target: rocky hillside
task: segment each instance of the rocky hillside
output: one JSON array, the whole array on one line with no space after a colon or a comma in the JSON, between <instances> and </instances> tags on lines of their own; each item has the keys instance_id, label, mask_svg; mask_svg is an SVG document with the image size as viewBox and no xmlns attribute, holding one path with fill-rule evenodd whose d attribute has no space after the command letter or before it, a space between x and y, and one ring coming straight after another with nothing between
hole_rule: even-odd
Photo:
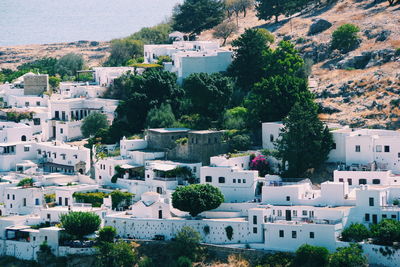
<instances>
[{"instance_id":1,"label":"rocky hillside","mask_svg":"<svg viewBox=\"0 0 400 267\"><path fill-rule=\"evenodd\" d=\"M246 18L239 18L240 33L249 27L263 27L274 33L278 40L292 40L303 55L314 63L310 80L310 84L323 111L321 118L357 127L400 128L400 5L388 7L387 1L361 0L339 0L329 6L307 10L299 14L295 14L291 19L280 17L281 22L276 24L271 21L260 21L255 17L255 13L250 11ZM351 23L357 25L360 29L361 45L355 50L346 54L341 54L337 51L331 51L330 46L332 32L344 23ZM202 34L201 39L212 39L212 30Z\"/></svg>"},{"instance_id":2,"label":"rocky hillside","mask_svg":"<svg viewBox=\"0 0 400 267\"><path fill-rule=\"evenodd\" d=\"M84 41L76 41L78 42L35 45L30 45L12 46L0 47L0 68L6 68L15 69L21 64L45 57L54 57L58 58L70 53L82 54L89 67L98 66L107 59L110 43L108 42Z\"/></svg>"}]
</instances>

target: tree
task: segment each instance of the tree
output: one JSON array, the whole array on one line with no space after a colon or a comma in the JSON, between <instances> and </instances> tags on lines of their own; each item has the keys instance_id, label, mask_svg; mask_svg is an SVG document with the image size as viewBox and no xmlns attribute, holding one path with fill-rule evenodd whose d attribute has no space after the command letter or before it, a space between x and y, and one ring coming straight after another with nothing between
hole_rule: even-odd
<instances>
[{"instance_id":1,"label":"tree","mask_svg":"<svg viewBox=\"0 0 400 267\"><path fill-rule=\"evenodd\" d=\"M352 223L349 227L345 228L342 232L342 240L348 242L360 242L366 239L371 236L371 234L367 227L362 224L358 223Z\"/></svg>"},{"instance_id":2,"label":"tree","mask_svg":"<svg viewBox=\"0 0 400 267\"><path fill-rule=\"evenodd\" d=\"M87 137L95 135L100 129L106 129L109 127L107 117L105 114L97 112L93 112L86 117L85 117L82 123L81 128L82 135L87 138Z\"/></svg>"},{"instance_id":3,"label":"tree","mask_svg":"<svg viewBox=\"0 0 400 267\"><path fill-rule=\"evenodd\" d=\"M361 267L368 266L368 262L366 257L363 255L363 251L361 246L357 244L350 244L350 246L337 248L335 252L330 256L330 261L329 266L332 267Z\"/></svg>"},{"instance_id":4,"label":"tree","mask_svg":"<svg viewBox=\"0 0 400 267\"><path fill-rule=\"evenodd\" d=\"M18 186L26 187L29 186L33 186L34 180L31 178L24 178L22 179L21 179L17 185Z\"/></svg>"},{"instance_id":5,"label":"tree","mask_svg":"<svg viewBox=\"0 0 400 267\"><path fill-rule=\"evenodd\" d=\"M128 39L135 40L139 40L143 42L145 44L164 44L168 42L169 40L169 35L171 32L171 24L169 23L162 23L152 27L147 27L141 28L141 30L129 36Z\"/></svg>"},{"instance_id":6,"label":"tree","mask_svg":"<svg viewBox=\"0 0 400 267\"><path fill-rule=\"evenodd\" d=\"M219 73L208 74L206 73L193 73L187 77L184 81L183 87L186 92L187 97L191 102L190 111L213 120L219 119L226 106L229 104L233 90L233 83L231 79Z\"/></svg>"},{"instance_id":7,"label":"tree","mask_svg":"<svg viewBox=\"0 0 400 267\"><path fill-rule=\"evenodd\" d=\"M225 16L224 9L224 5L222 1L218 0L185 0L184 2L176 7L173 14L173 23L172 28L175 30L187 33L192 36L198 35L205 30L210 29L219 24L224 20Z\"/></svg>"},{"instance_id":8,"label":"tree","mask_svg":"<svg viewBox=\"0 0 400 267\"><path fill-rule=\"evenodd\" d=\"M232 129L243 130L246 128L246 124L248 119L248 110L244 107L242 107L238 106L231 109L226 110L224 115L223 122L223 127L226 129Z\"/></svg>"},{"instance_id":9,"label":"tree","mask_svg":"<svg viewBox=\"0 0 400 267\"><path fill-rule=\"evenodd\" d=\"M283 122L284 126L280 135L280 139L276 142L277 153L277 157L283 161L285 166L287 162L289 167L285 174L292 177L305 177L309 169L319 167L326 159L332 147L333 143L331 134L328 128L324 126L322 122L318 119L317 106L312 100L308 99L295 103L287 118L285 118Z\"/></svg>"},{"instance_id":10,"label":"tree","mask_svg":"<svg viewBox=\"0 0 400 267\"><path fill-rule=\"evenodd\" d=\"M61 81L61 78L56 76L50 76L49 79L49 84L54 91L59 85Z\"/></svg>"},{"instance_id":11,"label":"tree","mask_svg":"<svg viewBox=\"0 0 400 267\"><path fill-rule=\"evenodd\" d=\"M225 21L215 27L214 28L213 37L215 38L219 38L223 39L223 43L222 46L225 46L227 39L232 35L238 32L238 26L234 23L229 21Z\"/></svg>"},{"instance_id":12,"label":"tree","mask_svg":"<svg viewBox=\"0 0 400 267\"><path fill-rule=\"evenodd\" d=\"M84 60L82 56L74 53L69 53L58 60L55 66L55 71L62 77L70 76L74 76L78 70L82 70L84 66Z\"/></svg>"},{"instance_id":13,"label":"tree","mask_svg":"<svg viewBox=\"0 0 400 267\"><path fill-rule=\"evenodd\" d=\"M100 217L96 214L91 212L71 212L60 215L60 222L62 226L68 234L75 236L81 240L85 235L91 234L98 230L100 225L101 221Z\"/></svg>"},{"instance_id":14,"label":"tree","mask_svg":"<svg viewBox=\"0 0 400 267\"><path fill-rule=\"evenodd\" d=\"M191 267L193 266L192 261L188 258L184 256L182 256L178 258L177 263L177 267Z\"/></svg>"},{"instance_id":15,"label":"tree","mask_svg":"<svg viewBox=\"0 0 400 267\"><path fill-rule=\"evenodd\" d=\"M329 260L329 253L327 249L323 247L314 246L306 244L301 246L297 249L295 253L295 257L293 261L293 266L300 267L323 267L328 266Z\"/></svg>"},{"instance_id":16,"label":"tree","mask_svg":"<svg viewBox=\"0 0 400 267\"><path fill-rule=\"evenodd\" d=\"M123 66L127 65L128 60L133 59L137 59L143 56L143 50L144 44L142 41L125 38L126 39L116 39L111 41L111 48L110 55L105 64L107 66Z\"/></svg>"},{"instance_id":17,"label":"tree","mask_svg":"<svg viewBox=\"0 0 400 267\"><path fill-rule=\"evenodd\" d=\"M338 28L333 32L332 37L331 48L333 49L337 49L343 53L346 53L353 50L358 46L360 42L360 38L358 34L360 30L358 26L351 24L344 24Z\"/></svg>"},{"instance_id":18,"label":"tree","mask_svg":"<svg viewBox=\"0 0 400 267\"><path fill-rule=\"evenodd\" d=\"M56 69L55 67L58 61L56 58L46 57L39 59L19 65L17 68L20 71L27 71L25 72L33 71L47 74L50 76L55 76L56 74Z\"/></svg>"},{"instance_id":19,"label":"tree","mask_svg":"<svg viewBox=\"0 0 400 267\"><path fill-rule=\"evenodd\" d=\"M159 108L156 107L150 110L147 115L146 122L146 126L149 128L169 128L173 126L176 122L175 116L174 115L170 104L165 104L163 102Z\"/></svg>"},{"instance_id":20,"label":"tree","mask_svg":"<svg viewBox=\"0 0 400 267\"><path fill-rule=\"evenodd\" d=\"M137 254L134 250L133 243L130 244L123 241L119 241L115 243L110 243L104 242L100 244L98 248L99 252L97 258L97 263L99 267L134 267L138 260Z\"/></svg>"},{"instance_id":21,"label":"tree","mask_svg":"<svg viewBox=\"0 0 400 267\"><path fill-rule=\"evenodd\" d=\"M279 20L279 16L282 15L290 15L294 13L296 9L293 5L293 0L282 1L280 0L256 0L256 8L257 14L256 14L259 19L261 19L268 20L275 16L275 22L276 24Z\"/></svg>"},{"instance_id":22,"label":"tree","mask_svg":"<svg viewBox=\"0 0 400 267\"><path fill-rule=\"evenodd\" d=\"M177 257L183 256L195 260L196 256L197 251L198 252L201 239L201 237L199 233L192 228L187 226L184 226L176 235L174 240L172 246L173 247Z\"/></svg>"},{"instance_id":23,"label":"tree","mask_svg":"<svg viewBox=\"0 0 400 267\"><path fill-rule=\"evenodd\" d=\"M262 79L262 81L256 84L250 92L248 96L245 100L245 105L249 111L249 120L254 123L266 122L273 121L279 121L286 117L296 102L309 100L314 98L308 88L308 83L307 79L286 75L278 75L271 77Z\"/></svg>"},{"instance_id":24,"label":"tree","mask_svg":"<svg viewBox=\"0 0 400 267\"><path fill-rule=\"evenodd\" d=\"M110 243L114 242L114 240L116 236L117 233L115 228L111 226L105 226L99 230L98 237L98 241L102 242L106 242Z\"/></svg>"},{"instance_id":25,"label":"tree","mask_svg":"<svg viewBox=\"0 0 400 267\"><path fill-rule=\"evenodd\" d=\"M219 207L222 202L224 201L224 197L221 192L218 188L208 184L195 184L187 186L178 187L172 195L172 204L174 208L184 211L189 212L190 215L194 217L198 215L199 213Z\"/></svg>"},{"instance_id":26,"label":"tree","mask_svg":"<svg viewBox=\"0 0 400 267\"><path fill-rule=\"evenodd\" d=\"M381 245L389 245L389 246L393 245L393 242L397 242L400 241L400 222L398 221L393 220L389 219L385 219L376 224L371 226L371 229L372 235L374 239L374 243Z\"/></svg>"},{"instance_id":27,"label":"tree","mask_svg":"<svg viewBox=\"0 0 400 267\"><path fill-rule=\"evenodd\" d=\"M112 208L115 209L123 205L126 207L129 207L132 203L132 199L134 195L134 194L127 192L123 192L119 190L113 190L115 191L111 192Z\"/></svg>"},{"instance_id":28,"label":"tree","mask_svg":"<svg viewBox=\"0 0 400 267\"><path fill-rule=\"evenodd\" d=\"M231 65L229 66L228 71L230 75L236 78L239 86L246 92L248 92L255 82L259 82L264 75L265 62L263 55L269 48L269 46L274 40L273 35L264 29L246 29L244 33L237 39L232 42L232 46L234 47L234 54L235 56Z\"/></svg>"},{"instance_id":29,"label":"tree","mask_svg":"<svg viewBox=\"0 0 400 267\"><path fill-rule=\"evenodd\" d=\"M252 143L249 135L245 133L238 133L240 134L236 134L231 137L228 142L230 150L230 151L234 152L235 151L243 151L248 150Z\"/></svg>"}]
</instances>

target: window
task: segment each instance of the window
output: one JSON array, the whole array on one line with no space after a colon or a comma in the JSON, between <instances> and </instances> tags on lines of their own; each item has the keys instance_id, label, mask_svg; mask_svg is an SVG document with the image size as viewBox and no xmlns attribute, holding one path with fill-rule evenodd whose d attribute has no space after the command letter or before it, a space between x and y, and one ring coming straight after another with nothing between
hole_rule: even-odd
<instances>
[{"instance_id":1,"label":"window","mask_svg":"<svg viewBox=\"0 0 400 267\"><path fill-rule=\"evenodd\" d=\"M60 128L60 134L63 134L63 128Z\"/></svg>"},{"instance_id":2,"label":"window","mask_svg":"<svg viewBox=\"0 0 400 267\"><path fill-rule=\"evenodd\" d=\"M23 198L23 206L26 207L27 203L27 202L26 198Z\"/></svg>"},{"instance_id":3,"label":"window","mask_svg":"<svg viewBox=\"0 0 400 267\"><path fill-rule=\"evenodd\" d=\"M27 141L27 137L24 135L21 136L21 141Z\"/></svg>"},{"instance_id":4,"label":"window","mask_svg":"<svg viewBox=\"0 0 400 267\"><path fill-rule=\"evenodd\" d=\"M193 172L196 173L197 171L197 167L193 167Z\"/></svg>"},{"instance_id":5,"label":"window","mask_svg":"<svg viewBox=\"0 0 400 267\"><path fill-rule=\"evenodd\" d=\"M344 179L343 178L339 178L339 182L344 182Z\"/></svg>"},{"instance_id":6,"label":"window","mask_svg":"<svg viewBox=\"0 0 400 267\"><path fill-rule=\"evenodd\" d=\"M314 232L310 232L309 235L310 238L313 239L314 239L315 235Z\"/></svg>"},{"instance_id":7,"label":"window","mask_svg":"<svg viewBox=\"0 0 400 267\"><path fill-rule=\"evenodd\" d=\"M297 210L293 210L293 216L296 217L297 217Z\"/></svg>"},{"instance_id":8,"label":"window","mask_svg":"<svg viewBox=\"0 0 400 267\"><path fill-rule=\"evenodd\" d=\"M257 227L253 227L253 233L256 234L257 234Z\"/></svg>"},{"instance_id":9,"label":"window","mask_svg":"<svg viewBox=\"0 0 400 267\"><path fill-rule=\"evenodd\" d=\"M365 216L365 221L368 222L370 221L370 214L366 213Z\"/></svg>"},{"instance_id":10,"label":"window","mask_svg":"<svg viewBox=\"0 0 400 267\"><path fill-rule=\"evenodd\" d=\"M219 177L219 183L225 183L225 177Z\"/></svg>"},{"instance_id":11,"label":"window","mask_svg":"<svg viewBox=\"0 0 400 267\"><path fill-rule=\"evenodd\" d=\"M47 216L47 220L48 218L50 221L51 217L51 216L48 212Z\"/></svg>"},{"instance_id":12,"label":"window","mask_svg":"<svg viewBox=\"0 0 400 267\"><path fill-rule=\"evenodd\" d=\"M388 218L387 217L387 215L386 214L382 214L382 219Z\"/></svg>"},{"instance_id":13,"label":"window","mask_svg":"<svg viewBox=\"0 0 400 267\"><path fill-rule=\"evenodd\" d=\"M302 213L303 216L307 216L307 210L303 210Z\"/></svg>"},{"instance_id":14,"label":"window","mask_svg":"<svg viewBox=\"0 0 400 267\"><path fill-rule=\"evenodd\" d=\"M206 176L205 178L206 182L212 182L212 176Z\"/></svg>"},{"instance_id":15,"label":"window","mask_svg":"<svg viewBox=\"0 0 400 267\"><path fill-rule=\"evenodd\" d=\"M284 230L279 230L279 237L283 238L284 236Z\"/></svg>"},{"instance_id":16,"label":"window","mask_svg":"<svg viewBox=\"0 0 400 267\"><path fill-rule=\"evenodd\" d=\"M384 152L390 152L390 146L385 145L384 148Z\"/></svg>"},{"instance_id":17,"label":"window","mask_svg":"<svg viewBox=\"0 0 400 267\"><path fill-rule=\"evenodd\" d=\"M274 140L274 135L272 134L270 134L270 142L273 142Z\"/></svg>"},{"instance_id":18,"label":"window","mask_svg":"<svg viewBox=\"0 0 400 267\"><path fill-rule=\"evenodd\" d=\"M355 148L355 152L361 152L361 148L360 145L356 145Z\"/></svg>"},{"instance_id":19,"label":"window","mask_svg":"<svg viewBox=\"0 0 400 267\"><path fill-rule=\"evenodd\" d=\"M282 216L282 211L280 210L279 209L277 213L279 218L280 217Z\"/></svg>"},{"instance_id":20,"label":"window","mask_svg":"<svg viewBox=\"0 0 400 267\"><path fill-rule=\"evenodd\" d=\"M7 199L10 199L10 195L8 193L7 195Z\"/></svg>"},{"instance_id":21,"label":"window","mask_svg":"<svg viewBox=\"0 0 400 267\"><path fill-rule=\"evenodd\" d=\"M333 143L332 145L332 149L336 149L336 143Z\"/></svg>"},{"instance_id":22,"label":"window","mask_svg":"<svg viewBox=\"0 0 400 267\"><path fill-rule=\"evenodd\" d=\"M369 206L374 206L374 199L375 198L371 197L369 199Z\"/></svg>"},{"instance_id":23,"label":"window","mask_svg":"<svg viewBox=\"0 0 400 267\"><path fill-rule=\"evenodd\" d=\"M253 216L253 224L257 224L257 216Z\"/></svg>"},{"instance_id":24,"label":"window","mask_svg":"<svg viewBox=\"0 0 400 267\"><path fill-rule=\"evenodd\" d=\"M398 158L400 158L400 151L398 154Z\"/></svg>"},{"instance_id":25,"label":"window","mask_svg":"<svg viewBox=\"0 0 400 267\"><path fill-rule=\"evenodd\" d=\"M29 102L25 102L25 106L28 107L29 107Z\"/></svg>"},{"instance_id":26,"label":"window","mask_svg":"<svg viewBox=\"0 0 400 267\"><path fill-rule=\"evenodd\" d=\"M40 202L38 198L36 198L35 201L35 205L40 205Z\"/></svg>"},{"instance_id":27,"label":"window","mask_svg":"<svg viewBox=\"0 0 400 267\"><path fill-rule=\"evenodd\" d=\"M381 145L377 145L376 148L376 152L382 152L382 146Z\"/></svg>"},{"instance_id":28,"label":"window","mask_svg":"<svg viewBox=\"0 0 400 267\"><path fill-rule=\"evenodd\" d=\"M34 125L36 126L41 124L40 118L34 118L33 121Z\"/></svg>"},{"instance_id":29,"label":"window","mask_svg":"<svg viewBox=\"0 0 400 267\"><path fill-rule=\"evenodd\" d=\"M238 179L238 183L241 183L241 179Z\"/></svg>"},{"instance_id":30,"label":"window","mask_svg":"<svg viewBox=\"0 0 400 267\"><path fill-rule=\"evenodd\" d=\"M246 179L243 179L243 183L246 183Z\"/></svg>"},{"instance_id":31,"label":"window","mask_svg":"<svg viewBox=\"0 0 400 267\"><path fill-rule=\"evenodd\" d=\"M29 152L30 150L29 146L24 146L24 152Z\"/></svg>"},{"instance_id":32,"label":"window","mask_svg":"<svg viewBox=\"0 0 400 267\"><path fill-rule=\"evenodd\" d=\"M352 185L352 179L348 178L350 179L347 179L348 185Z\"/></svg>"},{"instance_id":33,"label":"window","mask_svg":"<svg viewBox=\"0 0 400 267\"><path fill-rule=\"evenodd\" d=\"M236 183L236 179L233 179L233 183Z\"/></svg>"},{"instance_id":34,"label":"window","mask_svg":"<svg viewBox=\"0 0 400 267\"><path fill-rule=\"evenodd\" d=\"M60 205L61 207L62 203L62 197L59 197L58 205Z\"/></svg>"},{"instance_id":35,"label":"window","mask_svg":"<svg viewBox=\"0 0 400 267\"><path fill-rule=\"evenodd\" d=\"M286 196L286 201L290 201L290 196Z\"/></svg>"},{"instance_id":36,"label":"window","mask_svg":"<svg viewBox=\"0 0 400 267\"><path fill-rule=\"evenodd\" d=\"M297 238L297 232L296 231L292 231L292 238Z\"/></svg>"},{"instance_id":37,"label":"window","mask_svg":"<svg viewBox=\"0 0 400 267\"><path fill-rule=\"evenodd\" d=\"M41 105L40 101L37 101L36 104L36 106L41 106Z\"/></svg>"},{"instance_id":38,"label":"window","mask_svg":"<svg viewBox=\"0 0 400 267\"><path fill-rule=\"evenodd\" d=\"M366 184L367 184L367 183L366 179L359 179L359 185Z\"/></svg>"},{"instance_id":39,"label":"window","mask_svg":"<svg viewBox=\"0 0 400 267\"><path fill-rule=\"evenodd\" d=\"M373 179L372 182L374 184L380 184L380 179Z\"/></svg>"},{"instance_id":40,"label":"window","mask_svg":"<svg viewBox=\"0 0 400 267\"><path fill-rule=\"evenodd\" d=\"M396 215L392 214L391 217L392 219L396 219Z\"/></svg>"},{"instance_id":41,"label":"window","mask_svg":"<svg viewBox=\"0 0 400 267\"><path fill-rule=\"evenodd\" d=\"M14 201L15 199L15 195L13 193L12 198Z\"/></svg>"}]
</instances>

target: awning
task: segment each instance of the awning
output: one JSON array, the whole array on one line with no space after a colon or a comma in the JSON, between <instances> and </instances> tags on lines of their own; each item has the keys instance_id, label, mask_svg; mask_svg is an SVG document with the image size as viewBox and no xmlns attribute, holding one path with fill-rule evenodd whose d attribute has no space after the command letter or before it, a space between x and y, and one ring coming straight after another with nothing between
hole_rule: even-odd
<instances>
[{"instance_id":1,"label":"awning","mask_svg":"<svg viewBox=\"0 0 400 267\"><path fill-rule=\"evenodd\" d=\"M172 170L176 168L176 165L164 164L157 164L153 166L153 169L161 171L168 171Z\"/></svg>"},{"instance_id":2,"label":"awning","mask_svg":"<svg viewBox=\"0 0 400 267\"><path fill-rule=\"evenodd\" d=\"M124 164L120 166L122 169L133 169L138 167L140 166L133 166L128 164Z\"/></svg>"}]
</instances>

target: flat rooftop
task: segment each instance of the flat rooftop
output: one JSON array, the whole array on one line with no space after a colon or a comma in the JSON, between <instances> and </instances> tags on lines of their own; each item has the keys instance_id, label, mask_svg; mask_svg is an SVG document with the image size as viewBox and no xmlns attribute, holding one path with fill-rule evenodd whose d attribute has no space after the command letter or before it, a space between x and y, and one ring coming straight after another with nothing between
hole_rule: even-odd
<instances>
[{"instance_id":1,"label":"flat rooftop","mask_svg":"<svg viewBox=\"0 0 400 267\"><path fill-rule=\"evenodd\" d=\"M148 129L148 131L156 132L161 133L170 133L187 132L191 130L187 128L151 128L153 129Z\"/></svg>"}]
</instances>

